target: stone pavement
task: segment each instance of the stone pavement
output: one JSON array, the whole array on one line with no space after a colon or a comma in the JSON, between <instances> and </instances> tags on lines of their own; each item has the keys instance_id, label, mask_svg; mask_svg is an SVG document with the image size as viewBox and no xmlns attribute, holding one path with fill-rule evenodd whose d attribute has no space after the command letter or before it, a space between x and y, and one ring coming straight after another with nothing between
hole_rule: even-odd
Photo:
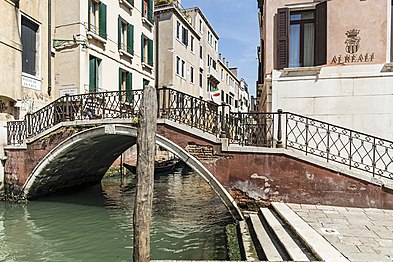
<instances>
[{"instance_id":1,"label":"stone pavement","mask_svg":"<svg viewBox=\"0 0 393 262\"><path fill-rule=\"evenodd\" d=\"M387 210L367 208L356 208L300 204L287 204L291 209L336 248L340 252L351 261L393 261L393 210Z\"/></svg>"}]
</instances>

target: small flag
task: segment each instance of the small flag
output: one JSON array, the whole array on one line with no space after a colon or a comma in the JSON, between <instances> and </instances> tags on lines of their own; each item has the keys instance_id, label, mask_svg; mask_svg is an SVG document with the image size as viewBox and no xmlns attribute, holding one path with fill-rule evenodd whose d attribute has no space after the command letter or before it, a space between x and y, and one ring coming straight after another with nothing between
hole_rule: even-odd
<instances>
[{"instance_id":1,"label":"small flag","mask_svg":"<svg viewBox=\"0 0 393 262\"><path fill-rule=\"evenodd\" d=\"M211 95L215 97L220 96L220 90L216 87L215 87L211 90L210 94L211 92Z\"/></svg>"}]
</instances>

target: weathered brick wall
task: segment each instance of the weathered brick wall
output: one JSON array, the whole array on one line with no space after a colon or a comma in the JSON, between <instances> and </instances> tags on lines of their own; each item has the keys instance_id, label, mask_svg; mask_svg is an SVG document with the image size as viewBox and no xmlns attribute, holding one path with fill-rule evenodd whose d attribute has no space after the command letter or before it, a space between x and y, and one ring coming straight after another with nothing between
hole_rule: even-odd
<instances>
[{"instance_id":1,"label":"weathered brick wall","mask_svg":"<svg viewBox=\"0 0 393 262\"><path fill-rule=\"evenodd\" d=\"M55 147L60 143L66 139L74 134L78 130L67 128L62 127L48 135L27 145L27 149L24 150L20 149L6 149L5 151L7 158L5 165L5 175L7 184L12 184L21 187L26 181L29 176L40 161Z\"/></svg>"}]
</instances>

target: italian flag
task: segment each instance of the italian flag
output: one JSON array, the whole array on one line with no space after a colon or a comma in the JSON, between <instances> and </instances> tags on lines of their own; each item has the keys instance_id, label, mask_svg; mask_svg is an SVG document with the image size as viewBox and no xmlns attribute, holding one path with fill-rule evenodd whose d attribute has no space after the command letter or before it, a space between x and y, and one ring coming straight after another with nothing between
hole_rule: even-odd
<instances>
[{"instance_id":1,"label":"italian flag","mask_svg":"<svg viewBox=\"0 0 393 262\"><path fill-rule=\"evenodd\" d=\"M216 87L215 87L211 90L210 94L211 92L211 95L215 97L220 96L220 90Z\"/></svg>"}]
</instances>

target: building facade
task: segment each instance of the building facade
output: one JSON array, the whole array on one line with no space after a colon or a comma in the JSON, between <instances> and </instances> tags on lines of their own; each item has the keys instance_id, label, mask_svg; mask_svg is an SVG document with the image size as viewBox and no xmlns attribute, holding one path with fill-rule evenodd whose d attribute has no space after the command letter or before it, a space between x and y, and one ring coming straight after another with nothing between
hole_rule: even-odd
<instances>
[{"instance_id":1,"label":"building facade","mask_svg":"<svg viewBox=\"0 0 393 262\"><path fill-rule=\"evenodd\" d=\"M340 1L274 0L259 0L260 16L261 42L259 50L260 65L257 86L257 96L260 111L275 111L279 109L301 114L385 138L393 139L393 110L391 106L393 99L391 84L393 80L392 65L392 2L387 0L365 1L344 0Z\"/></svg>"},{"instance_id":2,"label":"building facade","mask_svg":"<svg viewBox=\"0 0 393 262\"><path fill-rule=\"evenodd\" d=\"M72 0L66 1L56 0L56 30L54 44L56 51L56 57L55 62L57 67L55 79L56 96L94 92L125 90L129 91L142 89L145 84L154 85L154 81L153 4L153 0L120 0L116 1L102 0Z\"/></svg>"},{"instance_id":3,"label":"building facade","mask_svg":"<svg viewBox=\"0 0 393 262\"><path fill-rule=\"evenodd\" d=\"M219 48L219 36L201 10L198 7L186 9L181 6L181 1L156 0L155 17L156 31L155 40L157 44L157 58L160 62L155 69L157 70L156 81L157 87L166 86L202 99L212 101L218 104L227 103L234 111L238 103L238 93L240 81L237 77L237 72L233 73L231 69L218 52Z\"/></svg>"},{"instance_id":4,"label":"building facade","mask_svg":"<svg viewBox=\"0 0 393 262\"><path fill-rule=\"evenodd\" d=\"M6 121L16 119L22 119L26 113L35 111L50 102L53 96L54 54L50 44L53 36L54 27L53 26L54 14L52 5L52 1L0 0L0 11L2 15L3 23L0 29L0 56L1 60L0 93L0 121Z\"/></svg>"}]
</instances>

